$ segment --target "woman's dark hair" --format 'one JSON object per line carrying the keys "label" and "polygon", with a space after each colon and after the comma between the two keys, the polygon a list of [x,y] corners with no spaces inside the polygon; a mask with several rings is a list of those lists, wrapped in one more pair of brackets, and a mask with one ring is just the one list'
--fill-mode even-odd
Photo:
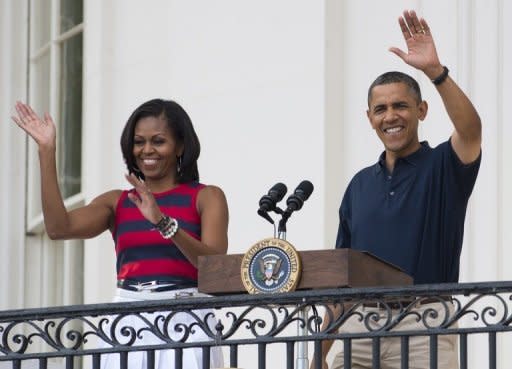
{"label": "woman's dark hair", "polygon": [[394,83],[403,83],[408,87],[411,94],[414,97],[418,104],[422,101],[421,91],[418,83],[415,79],[408,75],[404,73],[395,71],[390,71],[392,72],[387,72],[379,76],[375,80],[370,86],[368,90],[368,94],[367,98],[369,107],[373,88],[377,86],[389,84]]}
{"label": "woman's dark hair", "polygon": [[122,153],[129,173],[133,173],[139,178],[144,179],[144,176],[137,166],[133,152],[135,126],[140,119],[147,117],[164,118],[167,122],[170,131],[177,143],[183,145],[183,153],[181,157],[180,170],[177,174],[177,183],[184,183],[194,181],[199,181],[199,176],[197,162],[200,152],[200,143],[189,116],[183,108],[177,103],[171,100],[153,99],[142,104],[131,114],[123,130],[120,141]]}

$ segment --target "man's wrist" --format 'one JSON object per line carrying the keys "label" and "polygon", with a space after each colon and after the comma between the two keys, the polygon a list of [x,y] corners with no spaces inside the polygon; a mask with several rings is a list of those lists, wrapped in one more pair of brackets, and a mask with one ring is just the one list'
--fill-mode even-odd
{"label": "man's wrist", "polygon": [[423,71],[425,74],[431,81],[435,79],[439,76],[444,72],[444,68],[442,64],[438,64],[438,65],[433,66],[423,70]]}
{"label": "man's wrist", "polygon": [[446,66],[443,66],[443,71],[436,77],[431,79],[432,83],[437,86],[441,84],[445,81],[448,76],[449,70]]}

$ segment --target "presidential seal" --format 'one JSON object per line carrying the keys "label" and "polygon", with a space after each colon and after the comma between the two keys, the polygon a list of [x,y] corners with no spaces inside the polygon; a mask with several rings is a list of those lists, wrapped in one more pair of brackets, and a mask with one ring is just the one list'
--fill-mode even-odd
{"label": "presidential seal", "polygon": [[301,267],[300,256],[293,246],[288,242],[284,240],[273,238],[267,238],[252,246],[244,255],[241,265],[241,276],[244,287],[250,294],[263,293],[287,292],[295,290],[300,279],[301,271]]}

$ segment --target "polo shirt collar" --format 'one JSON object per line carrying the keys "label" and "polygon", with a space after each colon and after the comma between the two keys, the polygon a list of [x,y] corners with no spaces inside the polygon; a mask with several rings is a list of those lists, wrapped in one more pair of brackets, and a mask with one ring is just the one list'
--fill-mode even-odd
{"label": "polo shirt collar", "polygon": [[[418,150],[407,156],[402,158],[401,159],[415,166],[419,164],[425,155],[430,149],[430,147],[427,141],[422,141]],[[386,153],[384,150],[380,155],[378,161],[375,165],[375,172],[378,173],[382,171],[385,166],[385,157]]]}

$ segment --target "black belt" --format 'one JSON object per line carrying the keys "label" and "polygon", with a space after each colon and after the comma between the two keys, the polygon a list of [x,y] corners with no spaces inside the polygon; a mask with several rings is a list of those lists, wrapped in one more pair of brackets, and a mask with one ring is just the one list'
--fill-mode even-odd
{"label": "black belt", "polygon": [[197,287],[197,283],[174,283],[170,281],[160,280],[156,280],[144,282],[137,281],[133,280],[122,279],[117,281],[117,287],[122,289],[139,292],[143,291],[150,292],[161,292],[177,290],[189,288]]}
{"label": "black belt", "polygon": [[412,304],[421,305],[435,303],[440,303],[444,301],[452,302],[452,296],[440,296],[436,297],[420,298],[408,300],[374,302],[365,302],[361,305],[364,307],[369,307],[383,309],[401,309],[406,307]]}

